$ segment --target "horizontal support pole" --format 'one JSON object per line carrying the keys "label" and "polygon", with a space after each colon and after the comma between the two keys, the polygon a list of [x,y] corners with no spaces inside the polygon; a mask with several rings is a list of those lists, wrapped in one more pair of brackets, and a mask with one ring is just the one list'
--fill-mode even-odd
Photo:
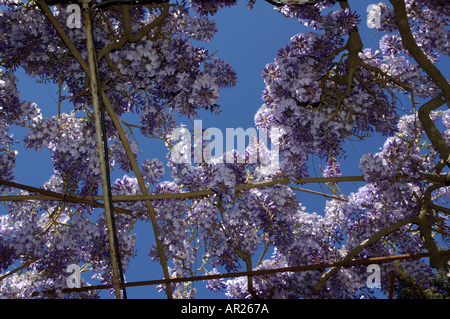
{"label": "horizontal support pole", "polygon": [[[197,276],[166,279],[153,280],[134,282],[125,283],[123,287],[132,287],[164,284],[181,282],[200,281],[217,279],[232,278],[247,276],[254,276],[271,274],[285,272],[295,272],[312,270],[323,269],[334,267],[345,267],[364,264],[372,264],[396,261],[397,260],[412,259],[429,257],[429,253],[416,253],[412,254],[408,254],[382,257],[367,258],[358,260],[322,263],[309,265],[289,267],[270,269],[241,272],[233,273]],[[92,286],[89,286],[77,288],[66,288],[60,289],[62,293],[77,292],[94,290],[111,289],[112,285],[96,285]],[[42,291],[42,293],[53,294],[57,291],[54,289],[50,290]],[[438,255],[450,255],[450,250],[448,251],[440,251]],[[34,292],[32,296],[38,296],[40,292]]]}
{"label": "horizontal support pole", "polygon": [[[166,194],[146,195],[112,195],[112,201],[132,201],[155,200],[179,198],[180,199],[211,195],[217,194],[211,190],[203,190],[201,191]],[[54,192],[46,191],[46,194],[38,195],[14,195],[0,196],[0,201],[27,200],[35,199],[42,200],[59,200],[72,201],[69,199],[80,199],[87,203],[90,201],[79,195],[65,195]],[[346,181],[364,181],[363,176],[347,176],[343,177],[319,178],[305,178],[296,180],[295,184],[310,183],[343,182]],[[237,191],[256,188],[261,188],[271,186],[278,184],[289,184],[291,183],[288,177],[274,180],[248,184],[236,185],[235,190]],[[1,184],[26,190],[32,187],[23,188],[22,185],[10,182],[3,184],[0,179],[0,184]],[[102,200],[103,196],[91,196],[92,200]],[[42,190],[34,188],[31,192],[38,192],[35,190]],[[56,194],[54,198],[51,193]]]}

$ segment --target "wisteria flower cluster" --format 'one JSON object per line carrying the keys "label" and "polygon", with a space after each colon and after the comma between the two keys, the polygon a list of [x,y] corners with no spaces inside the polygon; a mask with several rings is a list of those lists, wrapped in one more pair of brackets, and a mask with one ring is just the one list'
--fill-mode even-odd
{"label": "wisteria flower cluster", "polygon": [[[70,100],[76,108],[73,112],[43,119],[35,103],[21,102],[16,86],[17,80],[10,71],[0,73],[1,103],[0,107],[1,167],[1,180],[12,180],[16,153],[12,146],[16,143],[7,132],[11,124],[30,128],[24,141],[25,147],[40,150],[45,147],[51,151],[55,174],[45,189],[65,194],[96,195],[100,182],[100,174],[90,98],[85,73],[61,40],[54,27],[37,8],[26,11],[11,2],[1,2],[10,8],[0,14],[2,28],[0,65],[12,71],[20,65],[31,78],[37,76],[49,81],[56,81],[62,72],[69,94],[60,98]],[[232,86],[236,83],[236,75],[229,64],[216,58],[209,59],[208,51],[193,46],[189,39],[209,41],[216,31],[215,22],[205,18],[191,17],[185,3],[170,6],[169,17],[158,32],[154,30],[137,42],[108,53],[99,63],[101,78],[110,81],[105,89],[118,115],[131,111],[140,113],[143,134],[164,136],[174,128],[173,113],[195,117],[197,108],[216,110],[220,88]],[[95,271],[94,277],[105,283],[111,283],[111,266],[107,242],[105,218],[100,216],[96,223],[89,220],[92,210],[85,206],[50,201],[41,203],[43,213],[21,214],[20,218],[2,219],[2,228],[2,250],[1,269],[5,270],[21,256],[32,256],[40,260],[33,264],[38,267],[39,283],[28,290],[65,287],[65,269],[70,263],[84,262]],[[106,116],[107,135],[111,143],[109,147],[111,169],[117,167],[127,172],[131,167],[110,118]],[[124,270],[133,254],[134,234],[129,234],[133,224],[128,217],[121,217],[116,220]],[[81,55],[86,58],[84,28],[69,29],[65,23],[69,14],[63,5],[54,6],[53,14]],[[94,24],[97,48],[115,42],[119,25],[110,24],[100,19]],[[149,183],[156,184],[165,172],[161,163],[157,159],[142,162],[142,172]],[[125,176],[123,180],[117,180],[111,188],[114,195],[131,195],[141,193],[136,181]],[[148,24],[158,17],[155,10],[146,13],[141,7],[131,12],[133,33],[140,28],[139,19]],[[141,202],[124,203],[120,206],[135,212],[140,217],[145,210]],[[8,211],[31,209],[32,205],[12,204]],[[20,296],[4,288],[4,297]],[[138,152],[135,143],[129,142],[136,159]],[[105,19],[114,20],[116,16],[107,11]],[[180,207],[169,204],[174,212],[180,211]],[[85,112],[88,116],[80,117],[77,112]],[[21,296],[29,297],[28,291]],[[82,261],[74,256],[83,256]],[[59,295],[64,298],[72,295]]]}
{"label": "wisteria flower cluster", "polygon": [[[35,103],[31,103],[26,101],[21,101],[16,84],[18,79],[10,72],[0,72],[0,111],[1,115],[0,122],[0,175],[3,179],[8,181],[13,180],[13,174],[17,152],[13,147],[16,142],[13,138],[13,134],[8,134],[9,126],[16,125],[24,127],[37,124],[42,117]],[[4,189],[1,185],[0,189]]]}
{"label": "wisteria flower cluster", "polygon": [[[427,236],[439,234],[445,237],[450,231],[445,206],[450,198],[442,147],[450,147],[450,111],[433,110],[428,115],[434,124],[444,128],[441,137],[444,145],[434,145],[421,111],[399,117],[394,95],[408,93],[413,103],[418,98],[439,101],[445,90],[424,68],[404,46],[394,8],[382,3],[369,13],[369,19],[384,35],[377,50],[364,47],[358,33],[360,17],[347,3],[330,0],[308,1],[275,1],[280,14],[311,27],[312,31],[293,35],[262,70],[262,105],[253,118],[257,128],[268,135],[272,150],[261,139],[253,138],[243,152],[232,150],[213,158],[204,130],[176,128],[175,114],[195,119],[199,110],[219,111],[217,103],[222,89],[236,85],[237,76],[230,65],[190,41],[210,41],[217,30],[216,24],[207,17],[238,2],[229,0],[205,1],[192,0],[150,6],[114,7],[95,19],[94,28],[102,92],[117,116],[106,115],[105,120],[110,167],[137,176],[124,175],[111,183],[112,196],[152,195],[158,199],[116,201],[114,206],[128,211],[114,214],[122,268],[125,272],[135,254],[136,234],[132,233],[136,221],[152,223],[157,234],[155,243],[149,244],[149,257],[165,266],[171,278],[226,272],[261,270],[339,261],[346,258],[365,258],[425,252],[432,245]],[[22,5],[10,0],[0,0],[8,9],[0,14],[0,65],[7,70],[0,72],[0,181],[13,181],[17,142],[8,132],[11,125],[29,128],[22,146],[39,151],[46,147],[51,154],[54,173],[42,187],[43,191],[94,199],[100,188],[100,163],[98,158],[89,79],[78,60],[87,58],[84,28],[69,29],[64,23],[69,15],[63,4],[53,6],[52,14],[73,45],[70,49],[38,6]],[[14,266],[25,265],[23,270],[0,281],[0,298],[100,298],[97,291],[64,293],[60,290],[67,287],[67,266],[76,264],[106,285],[113,281],[105,215],[86,203],[45,198],[5,203],[8,214],[0,215],[0,271],[5,274]],[[316,270],[285,272],[226,280],[206,280],[206,287],[214,292],[222,291],[231,298],[357,298],[362,294],[373,298],[373,291],[365,285],[366,266],[356,265],[334,271]],[[348,196],[335,196],[327,203],[323,214],[307,212],[291,184],[309,175],[308,158],[313,154],[327,160],[323,177],[336,180],[340,177],[344,141],[354,136],[363,139],[376,131],[387,137],[380,152],[361,156],[359,168],[367,184]],[[435,66],[440,55],[449,55],[450,41],[448,31],[450,7],[442,0],[405,0],[405,7],[413,38],[430,64]],[[31,77],[66,85],[68,95],[60,97],[73,103],[74,111],[43,118],[36,104],[20,100],[13,71],[20,67]],[[118,131],[117,122],[126,113],[135,113],[140,123],[140,133],[146,137],[163,139],[169,151],[165,163],[158,158],[140,159],[137,144],[126,137],[129,131]],[[427,263],[417,261],[402,261],[402,266],[425,286],[429,285],[434,270]],[[194,298],[196,290],[190,283],[171,284],[172,296],[179,298]],[[396,266],[391,262],[382,264],[382,287],[389,287],[389,274]],[[166,13],[167,17],[143,35],[140,31]],[[385,229],[391,229],[383,238],[369,245],[364,245]],[[166,163],[171,174],[171,180],[163,181]],[[392,225],[412,218],[413,222],[392,229]],[[436,224],[436,228],[423,228],[424,211],[427,224]],[[168,286],[160,284],[159,289],[168,293]],[[252,8],[256,1],[248,0],[248,9]],[[160,245],[168,262],[164,265]],[[56,294],[46,294],[48,289],[56,289]],[[326,278],[320,290],[314,288]],[[19,196],[31,195],[23,190]]]}
{"label": "wisteria flower cluster", "polygon": [[[274,63],[267,64],[261,75],[267,86],[263,93],[264,106],[259,110],[255,118],[258,128],[278,127],[282,134],[280,146],[281,155],[287,167],[296,167],[295,171],[285,170],[286,175],[293,175],[297,178],[308,176],[305,169],[299,169],[308,158],[308,153],[314,153],[327,158],[338,157],[342,152],[342,142],[351,135],[364,136],[375,129],[385,135],[392,134],[395,128],[396,118],[392,103],[384,93],[383,88],[369,83],[373,77],[370,73],[363,73],[356,83],[352,86],[352,80],[346,81],[351,75],[344,62],[332,62],[338,52],[345,49],[343,37],[356,28],[359,22],[358,16],[347,8],[338,10],[322,17],[316,17],[317,28],[326,30],[324,35],[312,32],[293,36],[288,45],[277,52]],[[372,51],[364,51],[360,58],[372,65],[376,63]],[[374,110],[379,110],[380,114],[373,114]]]}

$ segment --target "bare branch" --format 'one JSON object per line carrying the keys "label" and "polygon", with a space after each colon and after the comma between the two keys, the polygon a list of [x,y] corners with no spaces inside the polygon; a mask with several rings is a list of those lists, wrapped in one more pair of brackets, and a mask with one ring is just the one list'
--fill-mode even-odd
{"label": "bare branch", "polygon": [[[16,188],[39,194],[42,195],[28,195],[6,196],[1,196],[0,201],[13,200],[30,200],[34,199],[45,200],[57,200],[71,202],[75,202],[89,205],[95,207],[104,208],[104,205],[101,203],[86,199],[85,197],[78,195],[73,195],[63,194],[51,191],[33,187],[13,182],[8,181],[0,180],[0,185]],[[120,212],[128,215],[133,216],[132,211],[123,208],[113,207],[114,211]],[[98,197],[99,200],[103,198]]]}
{"label": "bare branch", "polygon": [[450,150],[445,141],[442,135],[436,127],[431,119],[429,115],[432,111],[438,108],[444,104],[444,102],[441,98],[441,94],[439,96],[427,102],[420,107],[418,112],[418,116],[421,123],[424,129],[432,144],[435,148],[440,154],[443,160],[449,165],[450,157]]}
{"label": "bare branch", "polygon": [[[330,195],[323,193],[306,189],[294,187],[289,187],[294,190],[299,191],[310,193],[330,198],[341,201],[348,202],[350,201],[347,199],[332,195]],[[373,207],[366,205],[363,204],[360,206],[371,209]]]}
{"label": "bare branch", "polygon": [[441,90],[444,98],[450,108],[450,85],[437,67],[430,62],[424,53],[417,44],[412,34],[409,24],[404,0],[390,0],[390,1],[394,8],[395,17],[396,23],[401,35],[403,47],[408,50],[418,64]]}
{"label": "bare branch", "polygon": [[158,17],[135,34],[132,33],[129,12],[133,7],[128,5],[115,6],[111,9],[115,9],[121,12],[122,16],[122,21],[124,29],[124,34],[118,41],[110,43],[101,50],[98,55],[99,62],[103,57],[106,57],[109,53],[118,49],[122,47],[125,43],[130,42],[136,42],[146,35],[154,28],[161,25],[164,21],[169,15],[169,9],[170,5],[167,3],[163,3],[154,7],[160,8],[161,12]]}
{"label": "bare branch", "polygon": [[32,258],[31,260],[25,263],[19,267],[15,269],[0,277],[0,282],[13,274],[20,271],[25,268],[26,268],[30,265],[40,259],[38,258]]}
{"label": "bare branch", "polygon": [[41,0],[36,2],[40,8],[53,25],[55,29],[58,33],[70,51],[82,68],[89,78],[89,68],[87,63],[82,57],[80,53],[76,48],[62,27],[56,19],[45,1]]}

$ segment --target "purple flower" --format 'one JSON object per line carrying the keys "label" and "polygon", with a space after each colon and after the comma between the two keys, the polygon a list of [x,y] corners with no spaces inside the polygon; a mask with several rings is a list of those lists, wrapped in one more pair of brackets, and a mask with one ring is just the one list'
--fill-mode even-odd
{"label": "purple flower", "polygon": [[258,130],[263,132],[266,136],[268,136],[267,132],[270,130],[271,126],[275,123],[275,119],[272,111],[268,108],[266,104],[263,104],[261,108],[256,113],[254,118],[255,124]]}
{"label": "purple flower", "polygon": [[[219,291],[223,291],[226,287],[225,280],[223,279],[214,279],[212,280],[208,280],[207,283],[206,288],[210,290],[215,293]],[[209,275],[213,275],[220,274],[215,267],[214,269],[207,274]]]}
{"label": "purple flower", "polygon": [[330,158],[327,160],[327,164],[325,169],[324,170],[324,177],[337,177],[341,176],[340,165],[338,161],[334,158]]}
{"label": "purple flower", "polygon": [[355,12],[352,13],[349,8],[344,9],[340,9],[331,12],[327,15],[323,17],[317,27],[325,30],[326,34],[332,37],[339,37],[343,35],[347,35],[356,28],[360,21],[360,16]]}
{"label": "purple flower", "polygon": [[162,162],[158,159],[157,158],[153,159],[148,159],[141,163],[143,176],[144,180],[145,181],[151,184],[155,184],[159,181],[158,180],[162,178],[165,173],[164,166]]}
{"label": "purple flower", "polygon": [[304,78],[300,80],[299,79],[298,84],[297,84],[299,88],[295,91],[297,100],[304,103],[314,103],[320,101],[321,92],[321,88],[319,87],[319,83],[310,78]]}
{"label": "purple flower", "polygon": [[189,101],[191,103],[197,103],[201,106],[205,108],[212,105],[218,100],[219,96],[219,86],[216,84],[211,76],[207,74],[200,76],[195,80],[193,87],[193,94]]}
{"label": "purple flower", "polygon": [[395,35],[385,34],[380,41],[380,48],[383,53],[383,54],[392,55],[394,56],[403,51],[402,43],[401,38],[400,38]]}
{"label": "purple flower", "polygon": [[283,123],[290,126],[294,125],[299,119],[301,115],[299,108],[294,100],[291,99],[287,100],[283,100],[275,104],[273,115],[278,121],[278,122]]}
{"label": "purple flower", "polygon": [[278,81],[280,76],[279,67],[278,69],[278,64],[274,63],[269,63],[271,64],[266,64],[265,68],[263,70],[261,75],[266,84],[266,85],[270,85]]}
{"label": "purple flower", "polygon": [[386,171],[383,165],[383,158],[378,153],[374,155],[370,154],[366,154],[362,156],[360,162],[359,167],[363,175],[365,180],[369,182],[379,180],[386,178]]}
{"label": "purple flower", "polygon": [[292,37],[291,37],[289,45],[290,50],[296,55],[301,56],[305,55],[311,52],[312,48],[311,46],[311,42],[306,34],[300,33],[296,35]]}

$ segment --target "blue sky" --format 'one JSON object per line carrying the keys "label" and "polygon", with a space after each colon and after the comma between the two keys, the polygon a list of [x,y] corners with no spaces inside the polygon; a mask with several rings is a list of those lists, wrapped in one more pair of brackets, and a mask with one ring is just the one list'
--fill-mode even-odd
{"label": "blue sky", "polygon": [[[262,105],[261,94],[265,84],[261,77],[261,72],[267,63],[273,62],[276,51],[281,47],[288,44],[290,37],[298,33],[312,31],[298,22],[284,17],[269,4],[263,1],[257,1],[252,11],[247,11],[247,1],[240,0],[237,6],[221,10],[213,19],[217,21],[218,32],[210,43],[194,43],[207,49],[212,53],[217,50],[216,56],[230,63],[237,73],[238,81],[234,88],[223,89],[218,102],[221,106],[222,114],[216,115],[205,112],[199,113],[203,128],[217,127],[225,133],[226,128],[255,128],[254,115]],[[26,129],[11,129],[15,139],[22,141],[17,147],[18,153],[14,178],[20,183],[38,187],[48,180],[53,173],[49,151],[45,149],[39,152],[23,149],[23,138],[26,134]],[[136,243],[137,255],[131,262],[126,274],[127,282],[158,279],[163,277],[160,265],[151,261],[148,255],[150,246],[154,239],[150,224],[138,223],[135,228],[137,235]],[[20,69],[16,74],[19,79],[18,86],[22,100],[36,102],[45,117],[57,114],[57,87],[50,85],[36,84],[34,79],[29,79]],[[340,161],[343,176],[361,175],[358,165],[360,156],[368,152],[378,152],[384,143],[385,137],[375,136],[363,142],[348,142],[345,147],[347,151],[347,159]],[[365,21],[367,6],[377,1],[349,1],[350,7],[361,15],[360,33],[365,46],[377,48],[380,35],[374,30],[367,27]],[[138,139],[141,152],[138,159],[140,163],[148,158],[156,158],[164,159],[166,155],[166,148],[160,140],[142,139]],[[323,215],[326,199],[320,196],[299,192],[298,197],[309,213],[316,212]],[[164,294],[158,293],[154,286],[127,288],[128,298],[165,298]],[[198,292],[196,298],[225,298],[223,294],[215,294],[203,289],[205,283],[199,282],[194,285]],[[339,185],[344,193],[355,192],[363,183],[346,182]],[[312,158],[310,176],[321,176],[319,165],[326,165],[317,158]],[[324,190],[329,193],[325,184],[299,186],[318,191]],[[139,124],[137,115],[123,116],[128,123]],[[186,118],[177,118],[177,124],[187,124],[189,128],[193,127]],[[81,277],[95,285],[88,273],[83,273]],[[118,171],[113,171],[111,180],[121,177]],[[69,112],[72,106],[65,104],[62,111]],[[405,108],[410,109],[410,103],[404,98]],[[170,180],[170,174],[166,173],[164,180]],[[102,296],[111,298],[105,290]],[[4,209],[0,206],[0,213],[5,213]],[[259,256],[255,256],[255,265]]]}

